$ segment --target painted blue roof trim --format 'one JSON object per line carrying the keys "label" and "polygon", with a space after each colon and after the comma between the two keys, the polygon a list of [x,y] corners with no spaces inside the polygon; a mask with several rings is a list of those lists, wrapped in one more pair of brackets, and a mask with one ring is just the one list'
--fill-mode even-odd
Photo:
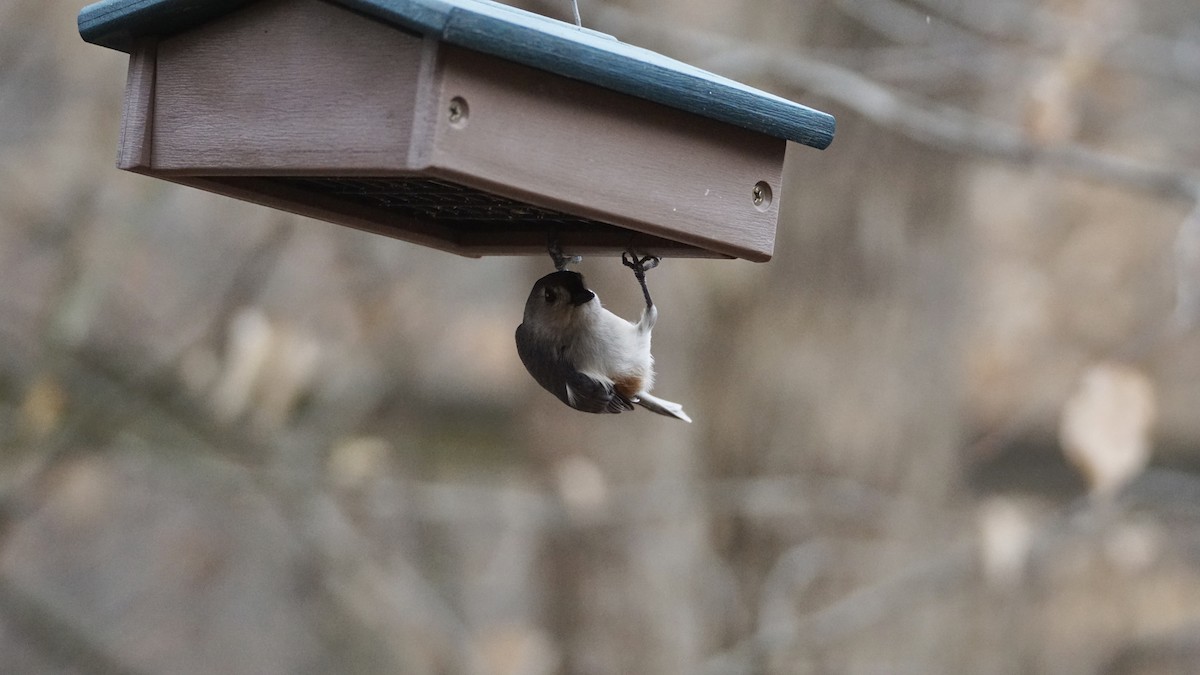
{"label": "painted blue roof trim", "polygon": [[230,11],[251,1],[247,0],[105,0],[84,7],[79,14],[78,23],[80,34],[88,42],[126,52],[131,51],[133,39],[146,35],[165,35],[177,32]]}
{"label": "painted blue roof trim", "polygon": [[[388,23],[464,47],[759,132],[824,150],[832,141],[836,125],[832,116],[590,30],[488,0],[331,0],[339,4]],[[85,7],[79,14],[79,32],[86,41],[128,52],[134,39],[143,35],[168,35],[235,9],[251,0],[104,0]]]}

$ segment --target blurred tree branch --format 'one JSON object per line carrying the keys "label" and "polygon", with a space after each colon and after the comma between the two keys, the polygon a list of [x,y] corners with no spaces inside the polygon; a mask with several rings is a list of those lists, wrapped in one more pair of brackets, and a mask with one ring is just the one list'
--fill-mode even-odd
{"label": "blurred tree branch", "polygon": [[[759,46],[734,37],[650,21],[644,16],[606,2],[591,12],[599,29],[637,41],[663,46],[668,51],[686,53],[699,65],[735,78],[751,81],[769,79],[793,89],[806,91],[843,105],[865,119],[915,141],[950,152],[1022,166],[1037,167],[1069,176],[1184,202],[1192,212],[1180,222],[1174,244],[1175,304],[1168,320],[1148,327],[1114,352],[1119,358],[1141,358],[1151,349],[1200,325],[1200,171],[1117,154],[1071,141],[1042,142],[1030,136],[1019,126],[988,118],[972,111],[894,89],[851,69],[780,46]],[[1175,79],[1194,79],[1200,56],[1199,44],[1118,30],[1095,21],[1088,23],[1009,2],[979,10],[968,7],[953,11],[952,20],[977,33],[1006,40],[1029,40],[1042,50],[1064,50],[1064,34],[1090,30],[1096,41],[1106,47],[1097,53],[1137,73]],[[937,44],[940,56],[951,50],[959,60],[974,48],[972,34],[946,23],[933,27],[931,17],[889,0],[844,0],[839,4],[898,42],[915,45],[928,39],[933,28],[952,34]]]}
{"label": "blurred tree branch", "polygon": [[698,64],[737,79],[758,80],[769,77],[791,88],[805,90],[841,104],[870,121],[917,141],[950,151],[1023,165],[1041,166],[1078,177],[1193,202],[1200,200],[1200,172],[1142,161],[1073,143],[1041,144],[1028,137],[1018,127],[984,117],[958,107],[903,94],[847,68],[777,46],[758,46],[724,35],[664,25],[648,21],[643,15],[606,3],[595,13],[597,28],[640,41],[666,45],[671,50],[707,55]]}
{"label": "blurred tree branch", "polygon": [[1060,52],[1071,35],[1089,32],[1108,47],[1100,57],[1107,65],[1139,76],[1173,80],[1193,84],[1200,82],[1200,43],[1148,34],[1131,29],[1127,17],[1117,13],[1097,18],[1088,16],[1068,17],[1042,6],[1034,6],[1021,2],[962,3],[954,5],[926,0],[914,0],[924,11],[893,0],[839,0],[838,8],[892,40],[905,45],[937,44],[943,52],[956,49],[955,59],[977,51],[975,61],[1000,59],[1005,56],[1004,49],[990,49],[987,54],[978,53],[987,48],[980,38],[1002,41],[1006,47],[1020,45],[1050,53]]}
{"label": "blurred tree branch", "polygon": [[0,574],[0,613],[6,630],[12,630],[33,645],[52,663],[71,672],[100,673],[107,675],[136,675],[142,671],[131,667],[94,637],[87,629],[76,625],[71,619],[39,599],[32,596]]}

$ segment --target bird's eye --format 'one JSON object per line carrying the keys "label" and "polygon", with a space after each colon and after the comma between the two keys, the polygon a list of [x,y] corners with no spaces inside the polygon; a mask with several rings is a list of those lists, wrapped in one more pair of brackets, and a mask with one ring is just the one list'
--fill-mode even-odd
{"label": "bird's eye", "polygon": [[552,303],[555,298],[554,292],[549,288],[545,288],[545,301],[548,303]]}

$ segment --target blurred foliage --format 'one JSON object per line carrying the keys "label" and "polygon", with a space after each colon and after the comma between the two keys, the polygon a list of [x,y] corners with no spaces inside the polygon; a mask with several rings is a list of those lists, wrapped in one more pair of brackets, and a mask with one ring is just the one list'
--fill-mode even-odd
{"label": "blurred foliage", "polygon": [[[0,672],[75,673],[877,673],[1178,673],[1200,668],[1200,183],[1200,6],[1187,0],[910,0],[581,2],[584,24],[837,114],[839,136],[827,152],[790,147],[776,256],[772,263],[668,260],[648,277],[662,313],[655,335],[660,392],[694,414],[690,427],[650,415],[588,416],[566,409],[523,372],[511,340],[530,284],[548,268],[547,260],[463,259],[114,170],[125,56],[82,43],[75,31],[76,2],[12,0],[0,6]],[[640,291],[616,259],[587,259],[581,269],[615,312],[635,316]],[[569,20],[566,2],[525,3],[526,8]]]}

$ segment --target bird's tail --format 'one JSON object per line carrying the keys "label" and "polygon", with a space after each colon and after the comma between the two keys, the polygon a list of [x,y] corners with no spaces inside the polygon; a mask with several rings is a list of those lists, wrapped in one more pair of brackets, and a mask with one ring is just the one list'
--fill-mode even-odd
{"label": "bird's tail", "polygon": [[684,412],[680,404],[660,399],[649,394],[645,393],[639,394],[635,403],[652,412],[662,415],[672,417],[691,423],[692,419]]}

